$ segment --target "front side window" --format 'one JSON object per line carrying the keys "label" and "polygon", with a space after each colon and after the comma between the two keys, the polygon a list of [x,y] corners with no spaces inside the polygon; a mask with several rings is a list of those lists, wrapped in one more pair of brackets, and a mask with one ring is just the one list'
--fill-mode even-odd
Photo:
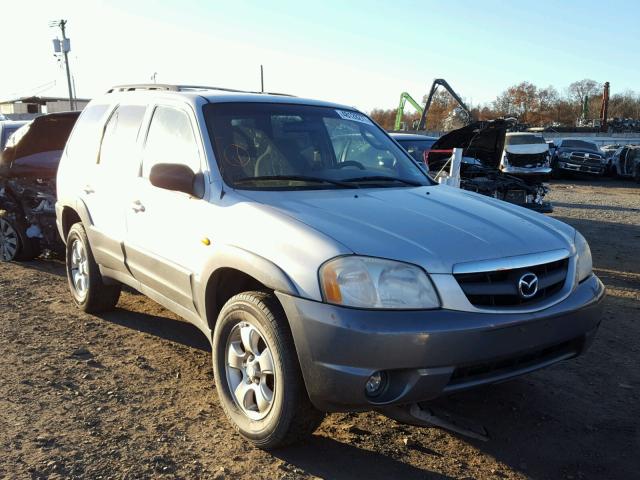
{"label": "front side window", "polygon": [[145,112],[146,107],[138,105],[119,105],[110,117],[105,128],[100,151],[99,164],[109,168],[116,172],[131,172],[139,170],[139,158],[137,146],[137,139],[140,128]]}
{"label": "front side window", "polygon": [[184,111],[171,107],[159,106],[154,111],[144,148],[142,176],[148,178],[150,170],[154,165],[162,163],[174,164],[178,163],[186,165],[196,174],[200,169],[200,163],[199,150],[189,116]]}
{"label": "front side window", "polygon": [[237,189],[295,189],[395,187],[430,185],[431,181],[424,175],[407,154],[392,141],[367,117],[357,112],[316,106],[261,103],[206,104],[204,113],[220,171],[225,181]]}

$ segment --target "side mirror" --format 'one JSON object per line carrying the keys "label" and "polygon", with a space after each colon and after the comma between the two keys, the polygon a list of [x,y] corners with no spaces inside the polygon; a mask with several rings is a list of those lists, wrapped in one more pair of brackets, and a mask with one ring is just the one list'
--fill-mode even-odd
{"label": "side mirror", "polygon": [[149,176],[149,180],[152,185],[156,187],[168,190],[182,192],[200,198],[204,196],[204,180],[201,174],[195,174],[190,168],[183,164],[174,164],[163,163],[154,165],[151,169]]}

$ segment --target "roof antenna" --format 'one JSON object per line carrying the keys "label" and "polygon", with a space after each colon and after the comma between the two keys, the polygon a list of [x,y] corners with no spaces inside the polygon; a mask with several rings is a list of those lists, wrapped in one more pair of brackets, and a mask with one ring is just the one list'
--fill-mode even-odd
{"label": "roof antenna", "polygon": [[261,93],[264,93],[264,78],[263,65],[260,65],[260,69],[261,87]]}

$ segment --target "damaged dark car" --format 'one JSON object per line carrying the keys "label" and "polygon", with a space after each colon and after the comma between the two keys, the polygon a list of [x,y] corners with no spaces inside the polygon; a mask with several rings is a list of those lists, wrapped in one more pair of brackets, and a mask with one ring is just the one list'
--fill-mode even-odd
{"label": "damaged dark car", "polygon": [[513,203],[543,213],[549,213],[553,210],[551,204],[543,200],[549,188],[536,176],[526,176],[520,177],[505,173],[499,170],[504,148],[506,133],[513,125],[513,121],[500,119],[489,121],[478,121],[444,135],[435,142],[425,156],[432,176],[437,177],[450,166],[451,154],[454,148],[463,148],[462,161],[460,168],[460,188],[472,191]]}
{"label": "damaged dark car", "polygon": [[0,260],[5,261],[19,260],[23,261],[30,260],[45,252],[58,252],[64,248],[56,229],[55,216],[56,186],[55,182],[58,165],[66,142],[80,112],[65,112],[40,116],[18,129],[10,138],[0,156]]}
{"label": "damaged dark car", "polygon": [[606,173],[608,161],[603,153],[595,143],[587,140],[566,138],[559,141],[552,161],[553,172],[556,177],[560,177],[564,174],[588,174],[601,176]]}

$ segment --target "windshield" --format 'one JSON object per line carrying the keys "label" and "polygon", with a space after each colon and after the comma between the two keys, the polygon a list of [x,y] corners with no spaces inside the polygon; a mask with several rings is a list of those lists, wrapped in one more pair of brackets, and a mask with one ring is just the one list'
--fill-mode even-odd
{"label": "windshield", "polygon": [[545,144],[546,142],[543,137],[535,135],[507,135],[505,141],[505,145],[520,145],[541,144]]}
{"label": "windshield", "polygon": [[352,111],[304,105],[257,103],[227,103],[223,104],[209,104],[204,107],[205,118],[221,173],[226,183],[236,188],[247,189],[310,189],[333,188],[398,187],[428,185],[433,184],[404,151],[393,142],[365,115]]}
{"label": "windshield", "polygon": [[10,137],[20,126],[18,125],[16,126],[5,126],[2,130],[2,135],[0,139],[0,151],[4,148],[8,141]]}
{"label": "windshield", "polygon": [[593,143],[587,141],[577,140],[563,140],[561,146],[564,148],[572,148],[585,149],[589,150],[598,151],[597,146]]}
{"label": "windshield", "polygon": [[435,143],[436,139],[434,137],[433,139],[417,140],[405,140],[397,139],[398,143],[400,143],[405,150],[418,162],[423,162],[424,158],[423,156],[424,152],[430,150],[432,145]]}

